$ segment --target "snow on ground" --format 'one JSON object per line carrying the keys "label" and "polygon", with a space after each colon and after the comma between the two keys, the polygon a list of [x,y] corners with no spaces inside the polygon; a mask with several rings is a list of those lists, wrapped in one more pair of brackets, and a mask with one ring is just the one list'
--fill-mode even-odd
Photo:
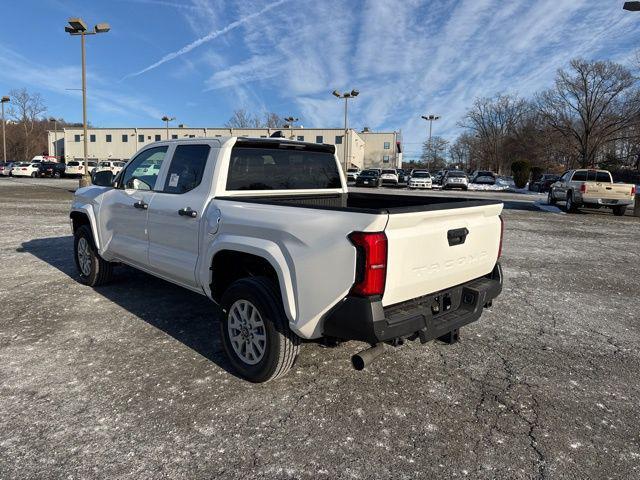
{"label": "snow on ground", "polygon": [[509,186],[504,184],[480,184],[470,183],[468,186],[468,190],[473,191],[505,191],[509,190]]}
{"label": "snow on ground", "polygon": [[565,214],[566,212],[558,207],[553,205],[548,204],[546,201],[540,200],[538,200],[534,202],[534,204],[538,209],[548,212],[553,213]]}

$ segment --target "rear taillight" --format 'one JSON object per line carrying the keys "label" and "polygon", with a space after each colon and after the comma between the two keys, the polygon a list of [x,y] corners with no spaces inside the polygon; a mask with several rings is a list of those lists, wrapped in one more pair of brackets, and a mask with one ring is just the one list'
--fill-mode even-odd
{"label": "rear taillight", "polygon": [[373,233],[363,232],[354,232],[349,235],[350,240],[356,248],[357,253],[356,272],[356,280],[351,290],[351,294],[362,296],[384,295],[386,276],[387,250],[387,239],[384,232],[377,232]]}
{"label": "rear taillight", "polygon": [[498,255],[498,260],[501,256],[502,252],[503,239],[504,229],[504,222],[502,217],[501,215],[499,216],[500,222],[500,237]]}
{"label": "rear taillight", "polygon": [[636,195],[636,187],[634,184],[631,189],[631,195],[632,197]]}
{"label": "rear taillight", "polygon": [[581,184],[580,188],[580,192],[583,193],[587,193],[587,186],[584,182],[583,184]]}

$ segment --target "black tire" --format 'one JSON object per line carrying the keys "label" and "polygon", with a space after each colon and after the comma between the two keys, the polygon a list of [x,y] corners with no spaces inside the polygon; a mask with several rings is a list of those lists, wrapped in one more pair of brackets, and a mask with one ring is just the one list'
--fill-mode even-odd
{"label": "black tire", "polygon": [[[108,282],[111,278],[113,265],[100,257],[97,252],[89,225],[81,225],[74,233],[74,259],[81,283],[94,287],[102,285]],[[88,271],[83,272],[80,262],[79,255],[79,244],[84,240],[88,245],[90,265]]]}
{"label": "black tire", "polygon": [[53,175],[54,178],[59,179],[61,178],[61,173],[59,172],[55,172]]}
{"label": "black tire", "polygon": [[[270,381],[285,375],[292,367],[299,352],[300,338],[291,331],[288,325],[288,320],[284,311],[280,293],[272,280],[266,277],[251,277],[238,280],[231,285],[224,294],[221,301],[221,305],[224,311],[220,324],[222,343],[230,362],[239,375],[252,382],[259,383]],[[233,305],[243,300],[250,302],[257,311],[262,319],[264,325],[263,329],[266,340],[262,356],[258,362],[252,365],[246,361],[237,353],[232,344],[229,325],[229,314]]]}
{"label": "black tire", "polygon": [[557,202],[553,194],[553,189],[550,189],[548,193],[548,197],[547,202],[549,205],[556,205]]}
{"label": "black tire", "polygon": [[30,176],[32,177],[30,178],[35,178],[37,177],[37,173],[36,172],[32,172]]}
{"label": "black tire", "polygon": [[569,213],[576,213],[577,211],[577,207],[574,201],[573,200],[573,194],[570,190],[568,193],[567,191],[566,204],[566,212]]}
{"label": "black tire", "polygon": [[624,216],[626,211],[627,206],[615,206],[617,207],[613,207],[613,214],[616,216]]}

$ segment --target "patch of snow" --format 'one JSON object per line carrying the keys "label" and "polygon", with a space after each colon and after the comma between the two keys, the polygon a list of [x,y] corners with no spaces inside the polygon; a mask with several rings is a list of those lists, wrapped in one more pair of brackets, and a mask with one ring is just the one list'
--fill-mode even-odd
{"label": "patch of snow", "polygon": [[509,189],[509,186],[505,184],[501,184],[497,183],[493,185],[487,184],[478,184],[470,183],[468,186],[468,190],[473,191],[505,191]]}
{"label": "patch of snow", "polygon": [[539,200],[539,201],[534,202],[534,205],[539,209],[543,211],[560,214],[565,214],[566,212],[559,208],[559,207],[547,204],[546,201]]}

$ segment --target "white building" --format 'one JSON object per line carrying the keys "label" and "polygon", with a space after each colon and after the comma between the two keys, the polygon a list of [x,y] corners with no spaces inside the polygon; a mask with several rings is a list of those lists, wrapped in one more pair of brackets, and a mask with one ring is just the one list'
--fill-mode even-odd
{"label": "white building", "polygon": [[[167,133],[170,139],[187,138],[236,136],[253,137],[268,137],[278,130],[282,131],[285,137],[307,142],[331,144],[336,146],[337,155],[342,163],[346,152],[350,166],[365,168],[383,167],[398,168],[402,166],[402,156],[399,132],[372,132],[365,128],[361,133],[350,129],[344,142],[344,129],[322,129],[297,127],[280,129],[263,128],[249,129],[225,128],[198,128],[180,127],[167,129],[161,128],[88,128],[88,159],[93,160],[127,160],[141,148],[153,142],[167,139]],[[48,142],[50,155],[54,155],[66,162],[83,159],[83,129],[75,127],[48,132]]]}

